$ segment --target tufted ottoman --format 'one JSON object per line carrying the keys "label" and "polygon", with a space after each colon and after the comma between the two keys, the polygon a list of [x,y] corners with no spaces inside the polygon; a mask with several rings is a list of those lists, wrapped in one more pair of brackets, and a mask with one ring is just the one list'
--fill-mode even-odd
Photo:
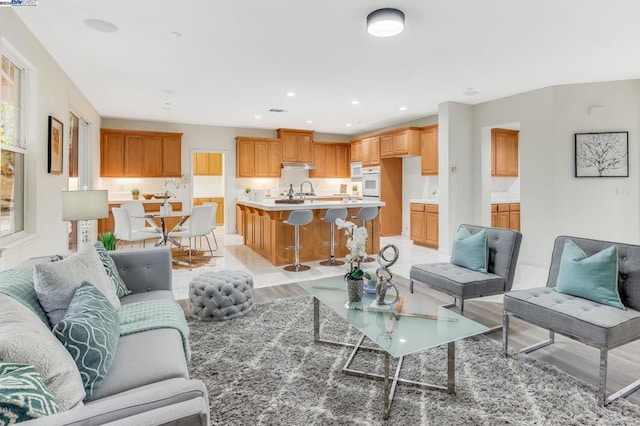
{"label": "tufted ottoman", "polygon": [[250,311],[253,304],[252,299],[253,279],[250,274],[238,271],[225,270],[214,272],[209,272],[199,275],[191,281],[189,293],[190,314],[194,319],[221,321],[235,318],[243,315]]}

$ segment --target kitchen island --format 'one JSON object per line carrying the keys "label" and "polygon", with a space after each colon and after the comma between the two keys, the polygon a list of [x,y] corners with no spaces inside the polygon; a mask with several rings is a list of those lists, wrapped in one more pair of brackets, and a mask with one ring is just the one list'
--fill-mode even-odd
{"label": "kitchen island", "polygon": [[[260,202],[238,199],[236,203],[236,222],[238,234],[243,235],[245,244],[276,266],[290,264],[294,262],[294,254],[292,249],[287,249],[294,246],[294,227],[283,223],[291,211],[308,209],[313,211],[313,221],[300,229],[300,262],[320,261],[329,259],[331,247],[327,244],[330,240],[330,224],[320,220],[329,208],[344,207],[348,209],[347,220],[353,220],[351,216],[356,216],[361,207],[383,207],[385,202],[362,200],[349,202],[318,200],[306,200],[301,204],[278,204],[273,200],[269,199]],[[380,248],[380,225],[379,216],[373,220],[367,222],[368,235],[366,252],[370,254],[376,254]],[[347,235],[336,227],[335,238],[335,258],[343,258],[348,252],[346,245]],[[353,221],[359,226],[359,222]]]}

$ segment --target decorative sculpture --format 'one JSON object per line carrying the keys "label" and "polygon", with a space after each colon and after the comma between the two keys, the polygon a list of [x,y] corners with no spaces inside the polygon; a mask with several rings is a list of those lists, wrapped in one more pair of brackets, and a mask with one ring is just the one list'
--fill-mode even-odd
{"label": "decorative sculpture", "polygon": [[[394,245],[387,245],[380,250],[377,257],[377,261],[380,266],[376,271],[376,275],[378,278],[378,283],[376,287],[376,294],[377,296],[376,301],[377,305],[390,305],[396,302],[399,297],[399,289],[391,282],[393,275],[388,268],[395,264],[398,259],[399,253],[398,247]],[[395,299],[391,302],[385,302],[387,287],[390,285],[395,291]],[[393,250],[393,255],[388,259],[385,253],[389,249]]]}

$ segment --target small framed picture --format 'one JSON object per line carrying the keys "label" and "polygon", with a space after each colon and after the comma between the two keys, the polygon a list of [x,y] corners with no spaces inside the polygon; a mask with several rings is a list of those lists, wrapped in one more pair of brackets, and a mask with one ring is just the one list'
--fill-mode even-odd
{"label": "small framed picture", "polygon": [[48,172],[52,174],[62,174],[63,168],[63,124],[58,120],[55,117],[49,116],[48,129]]}
{"label": "small framed picture", "polygon": [[628,142],[628,132],[602,132],[598,133],[575,133],[575,177],[629,177]]}

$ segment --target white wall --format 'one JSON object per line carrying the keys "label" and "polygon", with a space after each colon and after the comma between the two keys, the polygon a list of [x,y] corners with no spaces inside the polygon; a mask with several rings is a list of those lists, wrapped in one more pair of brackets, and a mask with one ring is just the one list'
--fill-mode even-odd
{"label": "white wall", "polygon": [[[61,210],[60,191],[67,187],[68,165],[68,142],[69,110],[73,111],[91,124],[90,129],[90,136],[92,144],[92,168],[90,181],[94,181],[99,174],[99,161],[96,154],[99,143],[100,116],[89,102],[12,10],[4,6],[0,11],[0,42],[4,47],[8,44],[17,50],[34,68],[32,90],[31,119],[28,123],[26,169],[27,173],[26,182],[27,191],[26,204],[26,235],[22,236],[3,238],[0,244],[5,249],[0,260],[0,269],[9,268],[30,257],[67,252],[67,239],[68,223],[62,221]],[[62,175],[52,175],[47,173],[48,115],[55,117],[64,124],[64,171]]]}

